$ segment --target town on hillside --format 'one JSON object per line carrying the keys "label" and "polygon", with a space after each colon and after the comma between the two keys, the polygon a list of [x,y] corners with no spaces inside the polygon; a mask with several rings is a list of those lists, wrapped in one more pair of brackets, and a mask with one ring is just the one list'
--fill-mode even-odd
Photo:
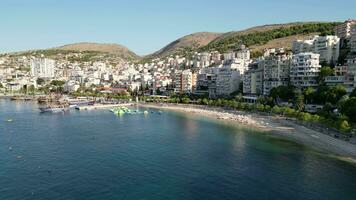
{"label": "town on hillside", "polygon": [[211,99],[224,98],[233,98],[237,96],[245,102],[254,103],[265,97],[273,97],[275,102],[292,106],[301,94],[304,102],[303,110],[314,113],[329,104],[336,105],[343,95],[355,95],[356,79],[356,20],[348,20],[335,26],[332,35],[316,35],[304,40],[296,40],[292,42],[290,50],[282,47],[265,49],[261,55],[252,57],[249,47],[242,44],[235,47],[233,51],[222,52],[212,51],[196,52],[188,56],[174,55],[162,58],[153,58],[145,62],[120,61],[116,62],[108,59],[104,56],[93,59],[86,59],[85,52],[71,52],[53,59],[45,54],[3,54],[0,58],[0,93],[6,94],[27,93],[41,93],[58,92],[71,94],[76,93],[109,93],[130,94],[134,96],[153,95],[170,96],[174,95],[192,97],[199,97]]}

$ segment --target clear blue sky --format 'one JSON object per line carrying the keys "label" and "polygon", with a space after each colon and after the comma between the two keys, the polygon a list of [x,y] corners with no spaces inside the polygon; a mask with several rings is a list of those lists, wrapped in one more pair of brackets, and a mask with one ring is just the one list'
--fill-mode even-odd
{"label": "clear blue sky", "polygon": [[151,53],[161,48],[165,45],[180,37],[191,33],[203,31],[218,32],[223,32],[243,29],[258,25],[302,21],[343,21],[349,18],[356,18],[356,0],[229,0],[93,0],[0,0],[0,52],[9,52],[23,50],[54,47],[75,42],[87,42],[118,43],[126,46],[141,55]]}

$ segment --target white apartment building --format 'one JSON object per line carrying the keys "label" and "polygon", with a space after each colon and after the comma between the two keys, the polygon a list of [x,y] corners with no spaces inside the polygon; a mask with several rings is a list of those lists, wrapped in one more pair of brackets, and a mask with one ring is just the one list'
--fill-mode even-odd
{"label": "white apartment building", "polygon": [[292,56],[287,54],[281,54],[279,55],[271,55],[267,57],[266,58],[263,62],[264,75],[263,80],[264,80],[263,87],[263,92],[264,96],[269,94],[271,89],[282,85],[288,85],[289,79],[290,66],[291,62]]}
{"label": "white apartment building", "polygon": [[320,36],[322,37],[317,37],[314,43],[315,48],[314,53],[320,54],[319,62],[323,62],[336,64],[338,60],[339,56],[340,40],[337,36]]}
{"label": "white apartment building", "polygon": [[195,73],[191,73],[193,72],[190,70],[182,70],[184,71],[180,71],[176,72],[175,77],[175,82],[174,80],[175,88],[175,92],[184,94],[185,93],[191,93],[194,89],[196,85],[196,77],[197,77]]}
{"label": "white apartment building", "polygon": [[347,59],[347,65],[343,66],[338,66],[334,68],[335,72],[333,76],[326,76],[325,81],[326,85],[332,86],[336,85],[341,84],[345,87],[348,93],[351,93],[356,86],[356,56],[354,55],[349,55]]}
{"label": "white apartment building", "polygon": [[250,60],[250,50],[243,45],[241,45],[240,50],[239,49],[236,53],[235,51],[235,56],[233,56],[237,59],[248,60]]}
{"label": "white apartment building", "polygon": [[42,58],[31,58],[31,63],[30,61],[31,69],[31,76],[39,78],[54,78],[55,74],[55,62],[54,60],[41,57]]}
{"label": "white apartment building", "polygon": [[336,64],[338,60],[339,56],[340,40],[337,36],[314,36],[312,39],[308,40],[297,40],[293,42],[292,46],[292,50],[294,54],[304,53],[308,52],[312,52],[317,54],[321,54],[319,59],[320,63],[324,63],[323,62]]}
{"label": "white apartment building", "polygon": [[243,76],[243,93],[247,95],[259,96],[260,95],[263,93],[263,78],[264,74],[263,65],[263,60],[257,60],[257,61],[250,64],[248,69]]}
{"label": "white apartment building", "polygon": [[316,37],[318,37],[319,36],[314,36],[314,37],[308,40],[297,40],[293,41],[292,46],[292,52],[295,54],[297,54],[305,52],[313,52],[315,48],[314,47],[314,41]]}
{"label": "white apartment building", "polygon": [[216,95],[219,96],[228,96],[232,93],[236,91],[238,91],[241,80],[241,78],[240,71],[239,71],[235,69],[230,66],[224,66],[220,68],[219,68],[217,73],[216,76]]}
{"label": "white apartment building", "polygon": [[350,42],[351,52],[356,53],[356,20],[355,22],[352,26],[351,31],[351,37]]}
{"label": "white apartment building", "polygon": [[219,64],[221,61],[221,55],[218,51],[214,51],[210,53],[211,61],[211,62],[215,64]]}
{"label": "white apartment building", "polygon": [[341,39],[346,39],[350,37],[351,35],[351,26],[354,24],[356,24],[356,20],[352,20],[350,19],[341,24],[336,26],[334,29],[335,33],[335,35]]}
{"label": "white apartment building", "polygon": [[298,88],[303,89],[309,87],[315,87],[318,85],[317,80],[318,74],[319,76],[321,66],[319,63],[319,54],[309,53],[298,53],[300,54],[293,55],[293,57],[290,69],[290,78],[291,84],[297,87]]}
{"label": "white apartment building", "polygon": [[252,60],[248,60],[237,58],[235,58],[227,62],[225,62],[223,66],[228,66],[232,69],[239,71],[239,72],[241,75],[245,73],[245,72],[248,68],[249,64],[253,61]]}
{"label": "white apartment building", "polygon": [[216,96],[216,79],[218,72],[219,68],[217,67],[208,67],[210,68],[205,68],[200,70],[198,75],[197,76],[196,90],[193,92],[197,95],[208,95],[210,99],[211,98],[215,98]]}
{"label": "white apartment building", "polygon": [[80,84],[78,82],[71,80],[67,81],[64,85],[63,88],[65,92],[75,92],[80,88]]}
{"label": "white apartment building", "polygon": [[193,60],[194,58],[194,64],[193,64],[195,68],[202,68],[206,67],[210,65],[210,53],[206,52],[201,52],[203,53],[198,53],[194,55]]}

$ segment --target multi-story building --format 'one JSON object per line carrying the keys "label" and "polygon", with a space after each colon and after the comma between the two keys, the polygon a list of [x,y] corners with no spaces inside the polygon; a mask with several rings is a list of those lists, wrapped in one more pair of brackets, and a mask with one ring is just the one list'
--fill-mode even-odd
{"label": "multi-story building", "polygon": [[31,74],[33,77],[44,78],[54,78],[55,74],[55,62],[54,60],[41,57],[42,58],[32,58],[31,61]]}
{"label": "multi-story building", "polygon": [[314,47],[314,41],[316,37],[318,37],[319,36],[314,36],[313,38],[306,40],[297,40],[293,41],[292,46],[292,52],[295,54],[297,54],[305,52],[313,52],[315,48]]}
{"label": "multi-story building", "polygon": [[334,71],[334,75],[337,76],[343,76],[347,75],[348,71],[348,67],[347,65],[344,65],[340,66],[335,66]]}
{"label": "multi-story building", "polygon": [[337,36],[319,36],[321,37],[317,37],[314,42],[314,53],[316,53],[320,55],[319,62],[323,63],[324,62],[330,64],[328,63],[336,64],[338,60],[339,56],[340,40]]}
{"label": "multi-story building", "polygon": [[356,24],[355,22],[352,26],[351,31],[350,43],[351,51],[352,53],[356,53]]}
{"label": "multi-story building", "polygon": [[211,62],[215,64],[220,64],[221,60],[221,56],[222,57],[220,53],[218,51],[215,51],[211,52]]}
{"label": "multi-story building", "polygon": [[320,55],[319,61],[321,63],[336,64],[338,60],[339,56],[340,40],[337,36],[315,36],[311,39],[307,40],[297,40],[293,42],[292,46],[292,50],[294,54],[304,53],[308,52],[312,52]]}
{"label": "multi-story building", "polygon": [[356,55],[351,54],[351,55],[348,56],[347,61],[347,72],[345,76],[345,82],[344,84],[347,89],[348,92],[351,92],[355,87],[356,89]]}
{"label": "multi-story building", "polygon": [[263,88],[263,93],[264,95],[268,95],[271,89],[282,85],[288,85],[289,81],[289,75],[291,60],[291,55],[285,54],[274,54],[276,55],[271,55],[267,57],[263,60],[264,76],[263,81],[264,79]]}
{"label": "multi-story building", "polygon": [[319,63],[319,54],[309,53],[298,53],[300,54],[293,55],[293,57],[290,69],[290,78],[291,84],[295,86],[300,89],[304,89],[310,87],[315,87],[318,85],[317,78],[320,72],[321,65]]}
{"label": "multi-story building", "polygon": [[347,65],[343,66],[336,66],[334,69],[335,74],[331,76],[327,76],[325,79],[325,84],[329,86],[342,85],[345,87],[347,92],[351,93],[356,86],[356,56],[354,55],[349,55],[347,59]]}
{"label": "multi-story building", "polygon": [[193,64],[195,68],[201,68],[206,67],[210,65],[210,53],[206,52],[201,52],[203,53],[199,53],[195,55],[194,56],[194,62]]}
{"label": "multi-story building", "polygon": [[208,67],[210,68],[205,68],[201,70],[197,76],[196,90],[193,92],[197,95],[205,95],[210,97],[208,98],[215,98],[216,96],[216,80],[218,71],[218,67]]}
{"label": "multi-story building", "polygon": [[246,45],[241,45],[237,51],[235,53],[234,58],[239,59],[246,60],[250,60],[250,51],[249,49],[244,46]]}
{"label": "multi-story building", "polygon": [[224,66],[220,68],[219,68],[217,73],[216,76],[216,95],[219,96],[228,96],[232,93],[239,90],[239,86],[241,81],[241,78],[240,71],[239,71],[235,69],[231,68],[231,66]]}
{"label": "multi-story building", "polygon": [[247,95],[249,95],[258,96],[263,94],[263,78],[264,74],[263,65],[263,60],[257,60],[249,65],[249,68],[245,73],[243,77],[243,93]]}
{"label": "multi-story building", "polygon": [[185,93],[190,93],[194,90],[196,85],[197,75],[190,70],[182,70],[184,71],[179,71],[176,73],[175,80],[175,92],[184,94]]}
{"label": "multi-story building", "polygon": [[350,19],[341,24],[334,27],[336,28],[334,28],[335,34],[336,36],[343,40],[349,38],[351,35],[351,26],[354,24],[356,24],[356,20],[352,20]]}

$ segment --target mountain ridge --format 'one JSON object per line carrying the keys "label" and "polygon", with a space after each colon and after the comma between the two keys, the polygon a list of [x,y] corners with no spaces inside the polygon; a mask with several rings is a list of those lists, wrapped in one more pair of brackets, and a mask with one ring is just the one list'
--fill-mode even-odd
{"label": "mountain ridge", "polygon": [[123,58],[136,60],[134,59],[138,59],[142,58],[128,48],[122,45],[113,43],[104,43],[84,42],[78,42],[80,43],[75,43],[63,45],[64,46],[55,47],[54,49],[68,50],[71,51],[93,51],[112,54]]}
{"label": "mountain ridge", "polygon": [[[188,56],[195,52],[210,51],[217,50],[222,53],[229,50],[233,50],[240,43],[244,44],[254,52],[260,52],[265,48],[274,48],[285,47],[290,50],[292,41],[296,39],[305,39],[315,34],[319,34],[324,31],[331,33],[334,27],[338,22],[290,22],[292,23],[269,24],[256,26],[241,30],[220,33],[216,32],[198,32],[183,36],[166,45],[154,53],[144,56],[140,56],[128,48],[120,44],[110,43],[80,42],[68,44],[57,47],[41,50],[32,50],[24,51],[22,52],[45,51],[79,51],[104,53],[118,57],[128,61],[147,61],[156,58],[163,58],[172,55],[179,55]],[[252,41],[249,37],[254,37]],[[287,32],[285,35],[283,31]]]}

